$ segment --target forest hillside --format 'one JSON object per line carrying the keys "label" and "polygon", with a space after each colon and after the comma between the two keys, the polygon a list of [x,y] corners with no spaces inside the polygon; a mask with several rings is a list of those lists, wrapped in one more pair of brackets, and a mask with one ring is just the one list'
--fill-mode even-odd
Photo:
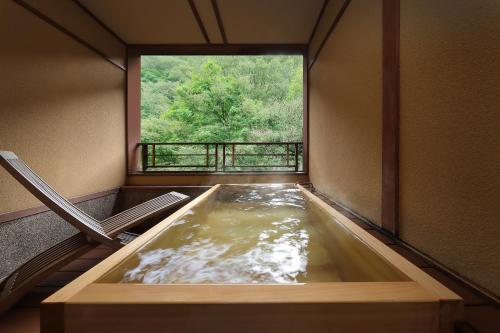
{"label": "forest hillside", "polygon": [[229,142],[244,141],[268,142],[302,141],[303,81],[302,56],[141,56],[141,142]]}

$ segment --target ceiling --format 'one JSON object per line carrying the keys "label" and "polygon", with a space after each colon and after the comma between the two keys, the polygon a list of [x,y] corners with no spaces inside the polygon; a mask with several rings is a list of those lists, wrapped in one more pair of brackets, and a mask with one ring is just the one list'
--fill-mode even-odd
{"label": "ceiling", "polygon": [[324,2],[323,0],[163,0],[79,0],[83,5],[128,44],[221,44],[225,41],[230,44],[307,44]]}

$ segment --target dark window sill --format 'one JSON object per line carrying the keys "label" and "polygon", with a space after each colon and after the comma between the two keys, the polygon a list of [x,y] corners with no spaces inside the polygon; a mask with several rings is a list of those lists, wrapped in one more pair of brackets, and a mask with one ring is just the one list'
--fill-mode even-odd
{"label": "dark window sill", "polygon": [[309,174],[306,172],[269,172],[265,171],[261,172],[208,172],[163,172],[160,171],[156,172],[142,172],[128,173],[128,176],[204,176],[208,177],[221,176],[256,176],[263,175],[261,176],[270,175],[282,175],[286,176],[295,175],[306,176]]}

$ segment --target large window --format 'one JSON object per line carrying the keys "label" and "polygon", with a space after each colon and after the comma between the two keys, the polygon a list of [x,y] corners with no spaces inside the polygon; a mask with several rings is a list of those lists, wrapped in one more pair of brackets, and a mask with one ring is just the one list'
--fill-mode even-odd
{"label": "large window", "polygon": [[267,55],[263,56],[141,56],[141,141],[145,150],[143,163],[147,171],[226,171],[302,171],[303,113],[303,57],[299,55]]}

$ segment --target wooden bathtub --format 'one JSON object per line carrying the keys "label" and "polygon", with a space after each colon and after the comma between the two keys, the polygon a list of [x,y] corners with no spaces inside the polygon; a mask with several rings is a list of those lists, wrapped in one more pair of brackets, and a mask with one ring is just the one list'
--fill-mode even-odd
{"label": "wooden bathtub", "polygon": [[461,298],[308,191],[298,186],[308,201],[330,217],[329,223],[336,223],[376,255],[389,263],[403,278],[394,281],[324,282],[272,284],[157,284],[113,283],[106,281],[106,276],[165,230],[187,212],[208,200],[219,190],[220,185],[216,185],[144,234],[50,297],[42,303],[41,322],[42,333],[57,332],[121,332],[274,332],[453,332],[454,323],[461,320],[463,303]]}

